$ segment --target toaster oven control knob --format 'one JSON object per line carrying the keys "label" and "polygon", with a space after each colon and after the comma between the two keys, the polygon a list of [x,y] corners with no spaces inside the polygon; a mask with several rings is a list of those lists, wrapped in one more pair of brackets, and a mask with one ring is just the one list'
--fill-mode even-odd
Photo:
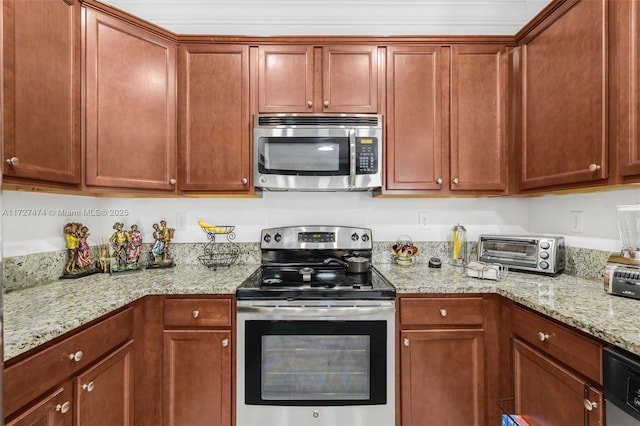
{"label": "toaster oven control knob", "polygon": [[265,234],[265,236],[263,238],[264,242],[268,243],[271,242],[272,237],[271,236],[270,234]]}
{"label": "toaster oven control knob", "polygon": [[548,269],[549,267],[549,263],[545,261],[541,261],[539,264],[539,267],[542,269]]}
{"label": "toaster oven control knob", "polygon": [[319,411],[315,410],[314,410],[312,414],[313,418],[317,419],[317,417],[318,419],[320,415]]}
{"label": "toaster oven control knob", "polygon": [[368,234],[363,234],[361,238],[362,241],[365,242],[369,241],[370,238]]}
{"label": "toaster oven control knob", "polygon": [[274,238],[276,242],[280,242],[282,239],[282,238],[281,234],[277,233],[276,233],[274,237]]}
{"label": "toaster oven control knob", "polygon": [[540,248],[545,249],[545,250],[550,248],[550,246],[549,242],[545,241],[541,241],[543,242],[540,242]]}
{"label": "toaster oven control knob", "polygon": [[357,233],[353,233],[351,236],[352,241],[356,241],[360,238],[359,237]]}
{"label": "toaster oven control knob", "polygon": [[544,251],[540,253],[540,257],[543,259],[548,259],[549,257],[549,253],[545,251]]}

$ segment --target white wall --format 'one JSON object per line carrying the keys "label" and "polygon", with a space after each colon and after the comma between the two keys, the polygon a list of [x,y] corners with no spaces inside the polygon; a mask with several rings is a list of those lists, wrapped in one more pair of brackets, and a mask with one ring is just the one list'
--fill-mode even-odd
{"label": "white wall", "polygon": [[[640,189],[631,189],[608,191],[585,194],[553,195],[530,198],[373,198],[367,193],[287,193],[265,192],[263,198],[195,198],[159,199],[101,198],[9,191],[3,191],[2,219],[4,256],[9,257],[64,249],[63,226],[67,221],[77,221],[89,226],[91,234],[90,243],[95,244],[109,238],[115,221],[123,221],[127,227],[134,223],[139,225],[145,241],[151,241],[151,225],[163,218],[177,230],[174,242],[206,242],[206,236],[196,223],[201,219],[214,224],[236,226],[237,242],[258,242],[260,229],[283,225],[326,224],[361,226],[372,228],[375,241],[393,241],[403,235],[408,235],[415,240],[442,241],[448,239],[452,225],[460,223],[467,227],[469,240],[476,239],[480,233],[544,233],[564,235],[571,246],[603,250],[618,251],[621,245],[616,224],[615,206],[621,204],[640,204]],[[583,233],[570,232],[569,215],[571,211],[583,211]],[[419,212],[427,212],[429,230],[419,227]],[[177,219],[180,215],[185,217],[184,227]]]}

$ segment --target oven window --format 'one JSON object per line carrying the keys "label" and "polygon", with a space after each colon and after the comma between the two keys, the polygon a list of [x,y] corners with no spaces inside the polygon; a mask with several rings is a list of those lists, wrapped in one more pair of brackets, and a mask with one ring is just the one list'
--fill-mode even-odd
{"label": "oven window", "polygon": [[264,137],[259,139],[259,172],[263,174],[306,175],[312,176],[331,175],[349,175],[348,138],[343,137]]}
{"label": "oven window", "polygon": [[246,403],[264,405],[358,405],[386,403],[386,321],[246,321],[246,376]]}
{"label": "oven window", "polygon": [[506,256],[515,260],[536,260],[537,256],[537,245],[533,243],[525,242],[501,241],[488,241],[484,243],[484,250],[483,255],[488,255],[494,257],[504,257]]}

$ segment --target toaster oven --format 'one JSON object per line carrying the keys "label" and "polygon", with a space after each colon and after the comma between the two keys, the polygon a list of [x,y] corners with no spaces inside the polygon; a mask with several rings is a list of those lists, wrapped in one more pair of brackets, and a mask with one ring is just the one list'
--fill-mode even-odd
{"label": "toaster oven", "polygon": [[480,235],[478,245],[478,261],[490,263],[499,263],[505,265],[510,269],[551,275],[555,275],[563,271],[565,267],[565,244],[564,237],[543,235]]}

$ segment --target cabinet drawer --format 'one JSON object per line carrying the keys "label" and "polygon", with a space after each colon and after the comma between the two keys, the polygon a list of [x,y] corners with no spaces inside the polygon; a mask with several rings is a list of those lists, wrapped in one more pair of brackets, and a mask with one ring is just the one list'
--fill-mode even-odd
{"label": "cabinet drawer", "polygon": [[400,304],[400,320],[402,325],[481,325],[483,322],[483,299],[480,297],[464,297],[462,298],[402,298]]}
{"label": "cabinet drawer", "polygon": [[164,326],[231,326],[231,299],[166,299],[164,303]]}
{"label": "cabinet drawer", "polygon": [[550,320],[545,319],[540,315],[515,306],[512,313],[512,333],[539,349],[598,384],[602,383],[601,375],[602,355],[602,345],[599,343]]}
{"label": "cabinet drawer", "polygon": [[129,308],[57,343],[5,369],[4,374],[4,413],[6,417],[21,407],[37,398],[44,392],[83,369],[118,345],[128,340],[132,336],[133,322],[133,308]]}

